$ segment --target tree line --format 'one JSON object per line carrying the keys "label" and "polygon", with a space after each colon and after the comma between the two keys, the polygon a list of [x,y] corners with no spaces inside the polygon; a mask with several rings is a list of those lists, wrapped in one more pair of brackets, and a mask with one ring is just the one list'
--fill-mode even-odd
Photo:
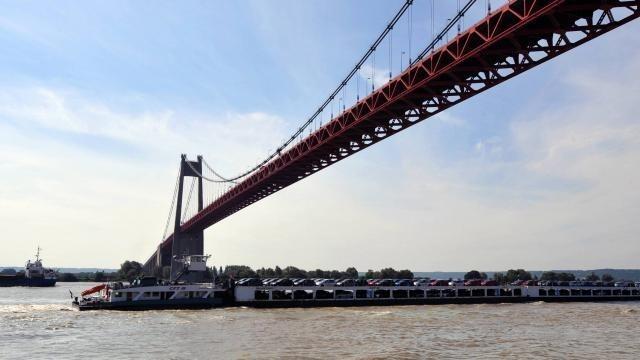
{"label": "tree line", "polygon": [[[497,272],[493,274],[493,280],[501,284],[508,284],[518,280],[528,281],[529,280],[552,281],[575,281],[576,277],[573,273],[563,272],[545,271],[538,277],[523,269],[510,269],[505,272]],[[615,281],[614,277],[610,274],[604,273],[601,277],[593,272],[584,278],[584,280],[593,282],[596,281],[611,282]],[[488,277],[486,273],[482,273],[476,270],[473,270],[465,274],[464,278],[465,280],[478,279],[487,279]]]}
{"label": "tree line", "polygon": [[[389,267],[375,271],[370,269],[362,275],[353,267],[349,267],[343,271],[318,269],[312,270],[306,270],[293,266],[254,269],[245,265],[228,265],[223,268],[214,266],[207,269],[207,279],[217,279],[221,281],[229,279],[252,278],[331,278],[340,279],[344,278],[361,279],[414,279],[414,273],[407,269],[399,270]],[[124,261],[117,272],[108,273],[101,271],[93,273],[58,273],[58,281],[93,281],[97,282],[116,281],[131,281],[143,275],[142,264],[135,261]],[[491,278],[500,284],[508,284],[518,280],[565,281],[573,281],[577,279],[573,273],[548,271],[544,272],[538,277],[523,269],[510,269],[505,272],[495,272]],[[607,273],[599,276],[593,272],[585,277],[585,281],[597,281],[610,282],[615,281],[614,277]],[[475,270],[471,270],[464,275],[464,280],[480,279],[485,280],[490,277],[485,273]],[[170,268],[166,267],[161,270],[162,274],[155,275],[168,279]]]}
{"label": "tree line", "polygon": [[126,281],[130,282],[143,275],[141,263],[134,261],[126,261],[121,264],[119,271],[113,272],[98,271],[94,272],[68,273],[57,273],[57,279],[60,282],[99,282],[122,281]]}
{"label": "tree line", "polygon": [[356,279],[360,278],[367,279],[399,278],[408,279],[414,279],[414,274],[409,270],[396,270],[390,267],[375,271],[370,269],[361,277],[356,267],[349,267],[343,271],[335,270],[324,270],[322,269],[308,270],[301,269],[294,266],[287,266],[282,269],[279,265],[274,268],[262,268],[255,270],[248,266],[244,265],[228,265],[223,268],[212,267],[213,276],[220,278],[231,278],[235,279],[244,278],[332,278],[336,279],[349,278]]}

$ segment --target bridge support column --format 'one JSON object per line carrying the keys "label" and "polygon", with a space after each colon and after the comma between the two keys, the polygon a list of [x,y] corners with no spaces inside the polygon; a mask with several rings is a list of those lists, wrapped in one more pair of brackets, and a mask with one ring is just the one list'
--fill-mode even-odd
{"label": "bridge support column", "polygon": [[171,281],[176,280],[184,265],[179,261],[182,256],[187,255],[204,255],[204,241],[203,230],[191,230],[188,232],[181,232],[181,226],[183,189],[185,177],[198,177],[198,211],[201,211],[203,207],[202,175],[202,157],[198,155],[198,161],[188,161],[184,153],[181,157],[181,161],[174,226],[173,240],[172,245],[170,263],[171,268],[170,277]]}

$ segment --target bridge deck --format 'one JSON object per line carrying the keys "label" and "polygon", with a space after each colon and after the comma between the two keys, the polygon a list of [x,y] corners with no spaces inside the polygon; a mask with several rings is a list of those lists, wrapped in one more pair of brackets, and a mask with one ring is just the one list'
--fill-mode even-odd
{"label": "bridge deck", "polygon": [[[640,0],[512,0],[441,47],[415,63],[405,71],[286,151],[213,202],[182,225],[182,232],[205,229],[247,206],[268,196],[353,154],[467,99],[595,38],[640,16]],[[170,249],[173,236],[169,235],[159,249]]]}

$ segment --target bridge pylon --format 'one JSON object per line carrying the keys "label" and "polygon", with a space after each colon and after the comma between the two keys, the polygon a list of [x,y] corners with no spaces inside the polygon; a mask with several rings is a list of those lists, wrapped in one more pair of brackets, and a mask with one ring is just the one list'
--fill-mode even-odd
{"label": "bridge pylon", "polygon": [[[180,261],[185,255],[203,255],[204,251],[204,235],[202,229],[190,229],[186,231],[182,230],[183,199],[184,181],[185,177],[194,177],[198,179],[197,184],[197,208],[198,212],[203,211],[203,189],[202,168],[203,160],[202,156],[198,156],[196,161],[192,161],[188,160],[186,154],[182,154],[175,200],[175,213],[173,233],[171,236],[172,242],[170,247],[163,243],[158,246],[153,256],[149,258],[143,267],[144,274],[158,277],[173,281],[184,268],[184,263]],[[165,269],[170,269],[168,275]],[[199,279],[187,279],[195,281]],[[182,279],[186,278],[183,274]]]}
{"label": "bridge pylon", "polygon": [[[202,172],[202,156],[198,156],[196,161],[192,161],[188,160],[186,154],[181,154],[181,162],[178,187],[173,236],[174,238],[171,249],[170,264],[171,269],[170,274],[170,280],[174,281],[183,268],[183,263],[179,261],[183,255],[202,255],[204,252],[204,239],[203,230],[191,230],[184,232],[181,230],[184,177],[195,177],[198,179],[197,200],[198,211],[202,211],[203,207],[203,180],[201,176]],[[164,259],[166,262],[166,254]]]}

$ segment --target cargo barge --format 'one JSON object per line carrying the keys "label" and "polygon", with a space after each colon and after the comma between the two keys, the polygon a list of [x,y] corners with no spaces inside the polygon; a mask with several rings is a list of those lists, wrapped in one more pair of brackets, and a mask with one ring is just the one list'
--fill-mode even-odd
{"label": "cargo barge", "polygon": [[503,303],[516,303],[542,301],[549,302],[584,302],[607,301],[640,301],[640,288],[599,287],[582,287],[500,286],[477,287],[461,286],[399,286],[389,287],[355,286],[351,287],[298,288],[294,287],[235,287],[234,292],[235,305],[255,307],[298,307],[411,305],[464,304]]}
{"label": "cargo barge", "polygon": [[[536,302],[534,301],[560,302],[640,301],[640,286],[632,283],[621,286],[594,286],[555,284],[547,286],[529,285],[506,285],[470,286],[454,283],[444,286],[433,286],[427,283],[386,286],[338,286],[334,282],[322,281],[316,286],[295,286],[289,282],[285,285],[237,285],[222,286],[209,283],[188,283],[159,281],[151,277],[147,277],[126,286],[120,283],[103,284],[84,291],[80,299],[74,298],[73,305],[80,310],[101,310],[106,309],[121,310],[179,309],[209,308],[239,306],[262,308],[374,306],[397,305],[481,304]],[[185,259],[186,269],[193,272],[195,268],[202,268],[207,259],[202,256],[192,256]]]}
{"label": "cargo barge", "polygon": [[40,247],[38,247],[34,263],[30,260],[26,263],[23,274],[4,275],[0,275],[0,287],[13,287],[17,286],[32,287],[48,287],[55,286],[57,280],[57,276],[55,270],[49,268],[45,268],[40,257]]}
{"label": "cargo barge", "polygon": [[[414,286],[379,287],[365,286],[342,287],[334,286],[325,287],[263,286],[240,286],[227,288],[210,284],[148,285],[133,285],[125,288],[111,287],[105,284],[94,290],[98,292],[97,296],[76,300],[72,303],[80,310],[112,309],[117,310],[131,310],[201,308],[240,306],[263,308],[310,307],[338,307],[361,306],[468,304],[520,303],[540,301],[551,302],[640,301],[640,288],[600,287],[571,287],[509,286],[473,287],[464,286],[448,287]],[[145,281],[155,281],[155,278],[146,278]]]}

